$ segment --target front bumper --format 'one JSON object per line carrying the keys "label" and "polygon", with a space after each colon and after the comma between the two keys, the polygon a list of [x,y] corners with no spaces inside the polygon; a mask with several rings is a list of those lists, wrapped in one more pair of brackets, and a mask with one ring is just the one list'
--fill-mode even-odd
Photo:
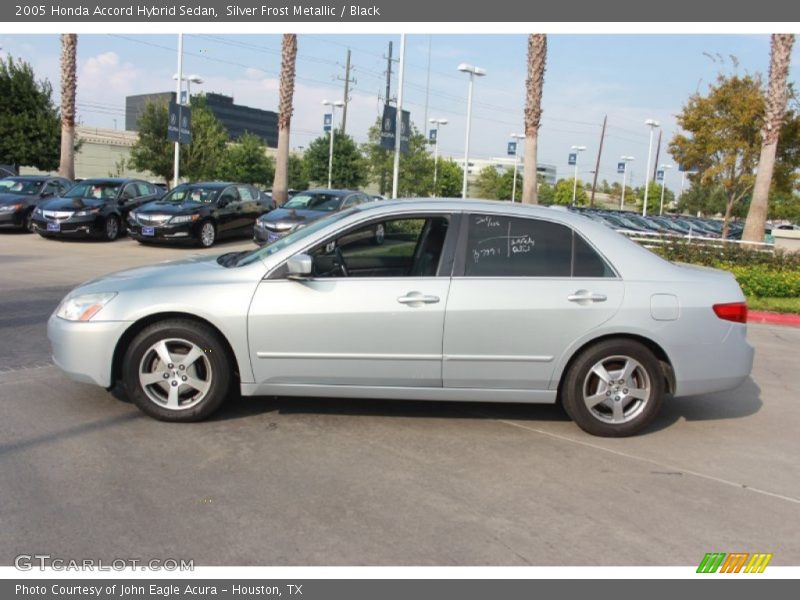
{"label": "front bumper", "polygon": [[130,324],[126,321],[75,322],[62,319],[52,314],[47,323],[47,333],[51,344],[53,361],[61,369],[72,379],[79,382],[96,384],[106,388],[112,386],[112,367],[114,352],[119,339]]}
{"label": "front bumper", "polygon": [[272,243],[286,236],[289,232],[288,230],[284,231],[275,231],[256,226],[254,229],[254,235],[253,240],[257,245],[262,246]]}
{"label": "front bumper", "polygon": [[54,223],[54,221],[46,220],[40,217],[33,217],[33,223],[36,231],[45,235],[52,236],[58,236],[62,235],[69,236],[94,236],[103,234],[105,227],[104,219],[96,215],[88,215],[81,217],[71,217],[68,219],[58,221],[59,227],[58,231],[48,229],[48,223]]}
{"label": "front bumper", "polygon": [[25,221],[25,212],[24,208],[19,210],[11,211],[0,211],[0,228],[20,228],[25,226],[24,219]]}
{"label": "front bumper", "polygon": [[[195,229],[196,222],[186,223],[175,225],[163,224],[165,225],[143,226],[128,219],[127,228],[128,233],[133,239],[144,242],[151,241],[169,241],[182,242],[193,241],[197,239],[197,233]],[[145,235],[142,231],[148,231],[148,226],[153,235]]]}

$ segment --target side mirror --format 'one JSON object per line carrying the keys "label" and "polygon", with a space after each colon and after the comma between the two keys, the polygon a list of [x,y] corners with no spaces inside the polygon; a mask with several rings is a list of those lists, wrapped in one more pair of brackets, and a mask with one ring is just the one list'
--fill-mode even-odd
{"label": "side mirror", "polygon": [[287,263],[288,279],[299,281],[305,280],[312,274],[312,257],[307,254],[298,254],[288,259]]}

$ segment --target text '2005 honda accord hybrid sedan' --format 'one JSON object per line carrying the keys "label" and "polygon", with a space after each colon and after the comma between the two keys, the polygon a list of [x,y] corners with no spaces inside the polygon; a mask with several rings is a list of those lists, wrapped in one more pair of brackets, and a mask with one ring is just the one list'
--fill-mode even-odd
{"label": "text '2005 honda accord hybrid sedan'", "polygon": [[[638,433],[654,418],[664,398],[727,390],[739,385],[750,373],[754,353],[746,340],[746,307],[742,292],[730,273],[669,263],[599,223],[562,210],[477,201],[445,200],[408,200],[365,204],[321,219],[261,249],[136,268],[93,280],[71,291],[48,321],[55,362],[74,379],[107,387],[121,381],[129,397],[147,414],[166,421],[193,421],[211,415],[236,385],[244,395],[552,403],[559,401],[579,427],[595,435],[622,436]],[[384,243],[375,245],[370,234],[379,223],[384,228]]]}

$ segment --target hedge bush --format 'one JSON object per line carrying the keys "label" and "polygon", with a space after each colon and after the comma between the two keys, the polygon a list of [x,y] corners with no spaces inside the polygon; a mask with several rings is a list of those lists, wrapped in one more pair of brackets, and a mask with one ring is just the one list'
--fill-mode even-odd
{"label": "hedge bush", "polygon": [[669,245],[665,245],[652,250],[668,260],[708,266],[727,270],[733,273],[745,294],[749,296],[781,298],[793,298],[800,297],[800,253],[786,253],[779,250],[772,252],[762,252],[743,248],[737,244],[726,244],[719,246],[711,246],[694,243],[679,242]]}

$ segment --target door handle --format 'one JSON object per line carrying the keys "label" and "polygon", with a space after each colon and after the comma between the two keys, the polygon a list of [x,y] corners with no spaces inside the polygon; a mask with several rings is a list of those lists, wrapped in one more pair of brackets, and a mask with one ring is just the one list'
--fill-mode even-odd
{"label": "door handle", "polygon": [[593,293],[586,290],[578,290],[573,294],[568,296],[567,300],[571,302],[583,303],[596,302],[605,302],[608,297],[604,294]]}
{"label": "door handle", "polygon": [[438,296],[428,295],[424,295],[419,292],[410,292],[405,296],[397,297],[397,302],[403,304],[411,306],[425,304],[439,303],[440,299]]}

